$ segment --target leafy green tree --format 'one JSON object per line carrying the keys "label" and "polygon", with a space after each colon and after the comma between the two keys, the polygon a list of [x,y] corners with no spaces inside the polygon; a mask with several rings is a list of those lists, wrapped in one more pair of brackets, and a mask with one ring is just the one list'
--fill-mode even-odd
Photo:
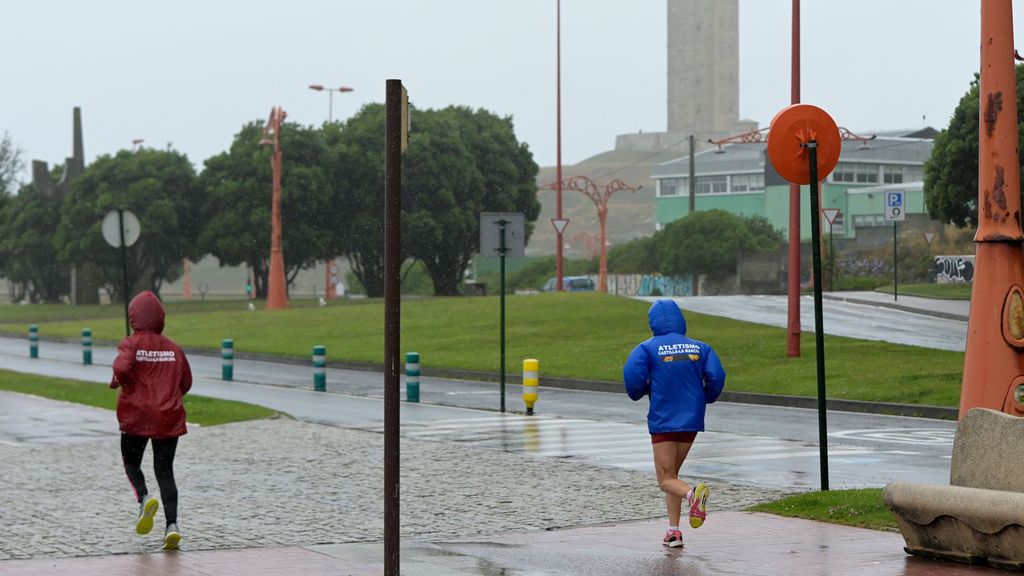
{"label": "leafy green tree", "polygon": [[8,132],[5,131],[0,139],[0,198],[9,196],[17,187],[19,175],[24,168],[24,164],[21,157],[22,151],[13,141]]}
{"label": "leafy green tree", "polygon": [[199,210],[203,203],[202,193],[197,186],[194,169],[186,156],[176,151],[143,148],[137,151],[122,150],[113,156],[105,155],[96,160],[75,183],[71,191],[65,199],[55,237],[55,243],[62,262],[92,262],[99,268],[101,279],[115,299],[123,300],[120,251],[110,247],[101,236],[102,222],[108,212],[115,209],[129,210],[139,218],[141,230],[140,240],[128,249],[128,279],[131,292],[147,288],[158,294],[164,281],[172,282],[181,275],[183,258],[196,260],[201,254],[196,241],[200,225]]}
{"label": "leafy green tree", "polygon": [[[924,184],[925,202],[930,216],[934,219],[961,227],[977,227],[979,129],[979,81],[976,73],[967,93],[961,98],[948,127],[936,137],[931,156],[926,162],[924,168],[925,175]],[[1024,65],[1018,65],[1015,70],[1016,78],[1017,117],[1019,148],[1024,145]],[[1020,159],[1024,168],[1024,155]]]}
{"label": "leafy green tree", "polygon": [[444,109],[416,111],[416,131],[412,134],[403,172],[403,192],[408,200],[403,203],[408,237],[407,248],[410,256],[422,260],[433,280],[435,295],[458,295],[465,267],[479,247],[479,217],[481,212],[523,212],[528,223],[526,232],[527,240],[540,210],[535,181],[538,168],[527,145],[517,141],[510,117],[499,117],[483,109],[473,110],[460,106],[451,106]]}
{"label": "leafy green tree", "polygon": [[739,216],[720,209],[692,213],[681,219],[670,223],[654,237],[657,248],[661,271],[667,275],[706,275],[710,281],[720,281],[736,271],[738,255],[743,251],[763,251],[775,249],[782,241],[782,234],[773,228],[765,218]]}
{"label": "leafy green tree", "polygon": [[[254,271],[256,297],[266,297],[271,241],[272,183],[271,146],[259,146],[263,137],[261,121],[245,125],[235,137],[229,150],[207,159],[198,182],[207,199],[202,209],[203,224],[199,244],[203,250],[217,257],[222,266],[246,265]],[[330,160],[329,150],[319,129],[288,123],[282,128],[280,145],[283,153],[281,184],[282,247],[288,285],[292,283],[298,272],[332,256],[332,231],[336,207],[326,167]]]}
{"label": "leafy green tree", "polygon": [[0,261],[5,262],[4,273],[9,282],[17,287],[12,295],[17,301],[27,296],[30,302],[60,303],[70,288],[70,275],[68,267],[59,265],[56,248],[53,242],[53,235],[60,223],[61,205],[60,200],[39,193],[33,185],[22,186],[18,195],[9,199],[4,207],[0,207]]}
{"label": "leafy green tree", "polygon": [[365,106],[339,129],[329,126],[325,128],[326,141],[331,150],[330,179],[335,186],[333,203],[340,208],[335,212],[333,231],[333,247],[336,253],[347,255],[352,271],[370,297],[381,297],[384,292],[384,179],[385,107],[379,103]]}
{"label": "leafy green tree", "polygon": [[624,274],[648,274],[657,272],[661,269],[658,257],[657,243],[653,237],[636,238],[624,244],[610,248],[608,255],[608,270],[613,273]]}

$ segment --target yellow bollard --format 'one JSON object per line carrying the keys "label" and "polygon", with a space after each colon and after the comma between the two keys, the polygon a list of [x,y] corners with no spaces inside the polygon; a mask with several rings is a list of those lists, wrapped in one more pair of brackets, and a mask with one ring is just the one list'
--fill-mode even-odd
{"label": "yellow bollard", "polygon": [[539,368],[539,361],[536,359],[525,359],[523,362],[523,368],[522,387],[523,391],[522,396],[527,408],[526,415],[533,415],[533,407],[538,398]]}

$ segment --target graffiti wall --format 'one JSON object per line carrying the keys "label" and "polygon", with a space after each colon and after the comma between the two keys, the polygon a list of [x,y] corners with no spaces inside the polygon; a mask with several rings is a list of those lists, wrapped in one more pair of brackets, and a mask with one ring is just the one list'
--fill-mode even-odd
{"label": "graffiti wall", "polygon": [[692,276],[669,276],[638,274],[630,275],[608,275],[608,293],[626,296],[691,296],[693,292]]}
{"label": "graffiti wall", "polygon": [[936,283],[970,283],[973,279],[975,257],[972,255],[964,256],[935,256],[935,263]]}

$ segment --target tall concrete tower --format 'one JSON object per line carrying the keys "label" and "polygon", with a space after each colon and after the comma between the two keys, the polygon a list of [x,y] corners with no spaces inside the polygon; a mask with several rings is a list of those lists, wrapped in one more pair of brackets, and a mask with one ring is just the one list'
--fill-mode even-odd
{"label": "tall concrete tower", "polygon": [[667,107],[668,133],[694,133],[700,136],[731,133],[737,129],[739,84],[738,25],[738,0],[667,0]]}

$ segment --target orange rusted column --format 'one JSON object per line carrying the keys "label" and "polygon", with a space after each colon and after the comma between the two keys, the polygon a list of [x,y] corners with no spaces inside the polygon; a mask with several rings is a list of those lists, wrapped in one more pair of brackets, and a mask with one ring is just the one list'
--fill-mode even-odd
{"label": "orange rusted column", "polygon": [[[281,212],[280,206],[281,198],[281,173],[283,153],[280,147],[280,133],[287,113],[279,107],[274,107],[264,131],[264,144],[272,144],[273,148],[272,163],[272,177],[273,181],[272,196],[272,241],[268,283],[267,310],[288,308],[288,302],[286,289],[285,268],[282,249]],[[273,140],[268,140],[266,136],[270,136]]]}
{"label": "orange rusted column", "polygon": [[1024,238],[1021,233],[1018,146],[1018,131],[1011,0],[981,0],[981,52],[978,205],[978,229],[975,239],[977,246],[959,415],[961,419],[971,407],[985,407],[1020,416],[1024,414],[1021,394],[1024,390],[1024,294],[1020,285],[1024,277]]}

